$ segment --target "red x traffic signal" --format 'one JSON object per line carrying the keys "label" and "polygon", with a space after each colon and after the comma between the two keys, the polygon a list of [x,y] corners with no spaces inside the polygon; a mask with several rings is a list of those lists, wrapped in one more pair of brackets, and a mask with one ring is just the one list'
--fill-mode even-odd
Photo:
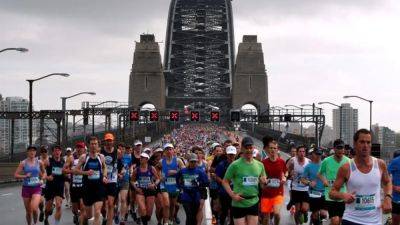
{"label": "red x traffic signal", "polygon": [[179,121],[179,112],[177,111],[171,111],[170,114],[170,121]]}
{"label": "red x traffic signal", "polygon": [[138,121],[140,117],[139,114],[139,112],[137,111],[130,111],[130,117],[129,115],[130,121]]}
{"label": "red x traffic signal", "polygon": [[197,111],[192,111],[191,114],[191,121],[199,121],[200,119],[200,113]]}
{"label": "red x traffic signal", "polygon": [[219,122],[220,118],[220,113],[218,112],[211,112],[210,116],[210,120],[213,122]]}
{"label": "red x traffic signal", "polygon": [[150,114],[150,121],[158,121],[159,119],[159,115],[158,111],[151,111]]}

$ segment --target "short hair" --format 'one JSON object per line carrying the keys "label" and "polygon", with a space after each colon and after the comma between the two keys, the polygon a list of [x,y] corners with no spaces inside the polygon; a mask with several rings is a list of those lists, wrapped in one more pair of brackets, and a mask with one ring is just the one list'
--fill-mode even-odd
{"label": "short hair", "polygon": [[91,136],[89,140],[89,143],[91,141],[95,141],[99,142],[99,139],[95,136]]}
{"label": "short hair", "polygon": [[266,147],[271,143],[277,143],[277,140],[272,137],[268,136],[264,136],[262,140],[264,149]]}
{"label": "short hair", "polygon": [[232,144],[233,143],[232,140],[228,139],[226,140],[225,140],[223,144],[225,145],[226,144]]}
{"label": "short hair", "polygon": [[121,142],[119,143],[118,143],[117,147],[128,147],[124,144],[126,143]]}
{"label": "short hair", "polygon": [[193,153],[196,153],[196,151],[200,151],[204,153],[204,151],[201,147],[197,146],[193,146],[191,149],[192,154]]}
{"label": "short hair", "polygon": [[360,129],[354,134],[353,139],[353,141],[355,142],[360,138],[358,137],[362,134],[368,134],[372,136],[371,131],[370,131],[366,129]]}
{"label": "short hair", "polygon": [[54,145],[52,149],[53,151],[57,149],[63,150],[62,149],[60,145],[55,145],[55,147]]}
{"label": "short hair", "polygon": [[400,157],[400,150],[396,150],[393,154],[393,159],[398,157],[399,155]]}
{"label": "short hair", "polygon": [[304,148],[307,152],[307,149],[305,145],[300,145],[299,146],[298,145],[296,149],[297,153],[301,148]]}

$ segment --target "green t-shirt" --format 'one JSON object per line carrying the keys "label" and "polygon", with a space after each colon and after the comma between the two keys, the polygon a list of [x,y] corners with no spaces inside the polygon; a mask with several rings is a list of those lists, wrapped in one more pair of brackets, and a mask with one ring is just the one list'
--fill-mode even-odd
{"label": "green t-shirt", "polygon": [[[322,175],[328,180],[329,186],[325,188],[325,199],[328,201],[335,201],[329,198],[329,193],[337,175],[337,173],[340,167],[347,162],[351,161],[348,157],[344,156],[342,158],[341,162],[337,162],[334,157],[333,155],[326,158],[322,161],[321,166],[319,172]],[[346,192],[346,187],[347,186],[343,185],[340,190],[340,192]]]}
{"label": "green t-shirt", "polygon": [[251,163],[246,162],[246,160],[240,157],[239,159],[230,164],[227,170],[224,179],[232,180],[233,186],[233,191],[242,196],[246,198],[241,201],[232,201],[232,206],[236,207],[245,208],[252,206],[258,203],[259,199],[259,177],[266,176],[266,172],[262,163],[253,159]]}

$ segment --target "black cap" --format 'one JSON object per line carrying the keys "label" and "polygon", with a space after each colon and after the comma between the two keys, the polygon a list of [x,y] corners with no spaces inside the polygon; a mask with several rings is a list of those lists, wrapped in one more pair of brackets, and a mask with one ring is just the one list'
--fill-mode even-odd
{"label": "black cap", "polygon": [[244,137],[246,138],[243,138],[241,146],[242,145],[244,148],[245,146],[254,145],[254,143],[252,139],[253,138],[248,137]]}
{"label": "black cap", "polygon": [[317,148],[313,150],[312,153],[319,155],[322,155],[323,153],[321,149]]}
{"label": "black cap", "polygon": [[32,150],[33,150],[37,151],[37,147],[32,145],[27,147],[27,151]]}
{"label": "black cap", "polygon": [[344,148],[345,144],[344,143],[341,139],[336,139],[333,144],[333,147],[336,148]]}

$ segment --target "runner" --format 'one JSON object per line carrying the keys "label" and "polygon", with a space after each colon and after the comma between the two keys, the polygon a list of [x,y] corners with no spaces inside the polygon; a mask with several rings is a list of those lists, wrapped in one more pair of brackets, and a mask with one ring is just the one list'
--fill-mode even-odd
{"label": "runner", "polygon": [[[231,207],[232,203],[232,199],[227,193],[222,185],[222,182],[225,175],[226,171],[229,166],[235,159],[237,152],[237,151],[236,147],[232,146],[227,146],[226,151],[227,155],[226,160],[224,160],[218,164],[215,171],[216,175],[216,179],[218,184],[219,189],[219,195],[221,207],[221,211],[219,224],[224,225],[226,220],[229,214],[229,225],[233,225],[234,223]],[[232,184],[231,187],[232,189]]]}
{"label": "runner", "polygon": [[396,151],[395,151],[393,155],[393,159],[390,163],[388,167],[388,170],[392,177],[393,189],[392,211],[392,225],[400,225],[400,156],[400,151],[398,150]]}
{"label": "runner", "polygon": [[[66,174],[64,179],[65,179],[64,187],[64,191],[66,203],[65,207],[66,206],[67,208],[71,207],[70,187],[71,183],[71,174]],[[67,159],[71,157],[72,157],[72,150],[69,146],[67,149],[66,147],[66,154],[63,158],[64,162],[67,162]]]}
{"label": "runner", "polygon": [[288,171],[291,175],[293,179],[292,184],[291,196],[291,200],[295,206],[295,213],[294,217],[295,219],[295,223],[298,224],[307,223],[308,219],[309,202],[309,194],[308,196],[309,187],[305,185],[301,182],[301,178],[303,174],[305,166],[309,163],[309,159],[305,157],[306,153],[306,149],[305,146],[297,146],[297,153],[296,157],[292,158],[292,160],[288,162]]}
{"label": "runner", "polygon": [[83,193],[83,176],[75,173],[76,166],[78,165],[79,159],[82,155],[86,154],[86,147],[84,142],[78,141],[75,146],[75,155],[70,155],[66,160],[66,168],[72,172],[72,180],[70,190],[72,206],[73,220],[74,224],[78,224],[83,222],[85,218],[85,214],[83,201],[82,197]]}
{"label": "runner", "polygon": [[317,176],[319,170],[321,166],[321,161],[322,151],[316,147],[315,149],[311,151],[311,161],[304,169],[302,180],[304,184],[309,186],[309,195],[310,211],[312,211],[310,225],[318,225],[322,224],[321,220],[327,216],[324,208],[325,197],[324,194],[324,186],[321,180]]}
{"label": "runner", "polygon": [[[371,134],[369,130],[361,129],[355,133],[353,140],[354,149],[356,154],[354,158],[349,162],[340,167],[337,176],[330,194],[330,198],[343,200],[346,204],[343,218],[342,225],[382,225],[382,213],[390,213],[392,208],[391,202],[392,200],[392,183],[384,161],[371,156]],[[347,191],[343,193],[339,191],[345,183],[347,187]],[[383,189],[383,197],[381,197],[381,189]]]}
{"label": "runner", "polygon": [[[292,181],[293,179],[291,175],[289,174],[288,173],[287,180],[287,187],[289,191],[289,197],[290,199],[286,207],[288,211],[294,212],[295,210],[294,204],[292,200]],[[292,145],[290,148],[290,157],[285,161],[287,169],[288,167],[288,163],[295,157],[297,153],[297,149],[296,147]]]}
{"label": "runner", "polygon": [[214,156],[211,163],[209,171],[210,173],[210,184],[209,188],[210,196],[211,201],[210,201],[212,213],[212,224],[216,224],[217,223],[219,219],[220,209],[221,208],[218,194],[218,184],[216,180],[215,168],[220,162],[226,159],[226,155],[224,154],[224,150],[220,144],[218,143],[213,143],[211,147],[213,151]]}
{"label": "runner", "polygon": [[[341,221],[345,207],[345,205],[343,201],[334,200],[329,197],[329,193],[333,183],[336,178],[337,172],[341,166],[350,160],[344,154],[344,142],[340,139],[336,139],[333,144],[334,150],[333,148],[334,154],[326,158],[322,161],[320,169],[318,174],[318,178],[323,182],[325,189],[324,196],[325,194],[325,206],[328,211],[329,216],[331,225],[337,225],[341,224]],[[343,185],[340,192],[346,192],[346,187]]]}
{"label": "runner", "polygon": [[198,220],[197,215],[200,206],[201,194],[201,188],[207,187],[208,183],[208,178],[206,174],[202,169],[198,167],[198,156],[194,153],[190,153],[188,159],[189,163],[187,168],[183,168],[178,172],[177,177],[178,186],[182,191],[180,198],[184,208],[186,216],[186,225],[201,225]]}
{"label": "runner", "polygon": [[[253,139],[246,137],[242,140],[243,156],[229,165],[222,183],[227,192],[232,199],[232,212],[235,225],[256,225],[258,222],[259,204],[259,183],[266,184],[266,175],[264,167],[262,163],[256,160],[254,160],[252,156],[254,146]],[[233,191],[230,186],[231,180],[233,183]]]}
{"label": "runner", "polygon": [[[162,182],[160,182],[157,187],[156,190],[157,193],[155,201],[156,210],[156,214],[158,225],[162,225],[163,223],[164,216],[163,213],[164,203],[162,197],[161,186]],[[162,168],[161,161],[163,152],[162,148],[156,148],[154,152],[149,161],[149,165],[153,166],[156,170],[158,174],[159,177],[161,177],[161,172]],[[167,218],[164,223],[168,223],[168,215],[166,215],[165,218]]]}
{"label": "runner", "polygon": [[123,146],[123,144],[119,144],[120,154],[121,154],[121,158],[119,161],[120,166],[119,167],[119,176],[118,174],[119,180],[119,191],[120,213],[120,220],[119,224],[123,225],[126,223],[128,210],[127,211],[128,204],[127,206],[128,200],[128,193],[130,185],[130,180],[132,168],[132,148],[129,146]]}
{"label": "runner", "polygon": [[[171,225],[175,219],[175,207],[177,203],[177,198],[179,193],[176,182],[176,175],[180,169],[184,168],[184,164],[180,159],[175,156],[174,147],[171,143],[167,143],[163,146],[164,152],[164,157],[162,160],[162,178],[164,189],[162,189],[163,201],[165,205],[164,211],[164,215],[169,215],[168,221]],[[164,221],[168,220],[164,217]]]}
{"label": "runner", "polygon": [[[206,175],[208,175],[208,171],[209,169],[207,163],[205,159],[205,154],[203,149],[197,146],[194,146],[191,150],[191,152],[197,155],[198,159],[197,163],[197,167],[203,171]],[[199,200],[199,205],[196,217],[197,219],[197,224],[200,225],[202,224],[203,217],[204,211],[204,203],[208,196],[206,187],[199,187],[201,195],[200,202]]]}
{"label": "runner", "polygon": [[133,172],[131,181],[135,188],[136,194],[136,201],[138,204],[139,213],[141,217],[141,221],[143,225],[147,225],[151,218],[153,211],[154,204],[156,193],[156,188],[160,181],[158,174],[155,168],[151,166],[149,166],[148,161],[150,158],[147,153],[141,153],[140,166],[136,168]]}
{"label": "runner", "polygon": [[117,158],[118,153],[116,149],[114,149],[114,135],[110,133],[106,133],[104,137],[104,149],[102,149],[100,153],[104,155],[105,161],[107,168],[107,183],[105,183],[105,193],[106,197],[105,201],[103,205],[103,212],[106,208],[107,216],[103,215],[103,224],[112,225],[113,220],[114,216],[114,210],[115,200],[118,196],[117,177],[118,177]]}
{"label": "runner", "polygon": [[[44,196],[46,185],[46,181],[43,177],[42,179],[41,190],[41,197],[39,205],[40,214],[39,215],[39,222],[43,222],[44,220],[44,210],[45,200]],[[39,161],[44,165],[46,165],[48,162],[48,158],[49,160],[47,148],[46,146],[41,146],[40,149],[40,154]]]}
{"label": "runner", "polygon": [[25,160],[21,161],[16,170],[14,176],[17,180],[23,179],[22,192],[21,196],[22,196],[25,208],[26,214],[26,221],[28,225],[36,224],[38,220],[38,207],[40,202],[41,196],[41,179],[46,179],[46,172],[44,166],[44,164],[35,157],[36,155],[37,148],[33,146],[29,146],[27,149],[27,157]]}
{"label": "runner", "polygon": [[[133,151],[132,158],[133,169],[138,168],[140,165],[140,155],[142,151],[143,144],[140,140],[136,140],[134,143],[134,147]],[[132,219],[138,223],[140,221],[138,215],[137,217],[136,208],[137,208],[136,203],[136,198],[135,191],[134,187],[130,185],[130,212]]]}
{"label": "runner", "polygon": [[62,151],[61,146],[55,145],[52,150],[52,157],[49,159],[47,164],[45,164],[47,177],[45,197],[46,202],[45,207],[45,215],[44,224],[49,225],[48,218],[53,212],[53,204],[55,204],[56,211],[54,217],[55,220],[54,225],[59,225],[62,213],[61,207],[64,196],[65,168],[65,160],[61,157]]}
{"label": "runner", "polygon": [[83,175],[83,194],[82,196],[85,207],[85,220],[80,222],[81,225],[88,223],[88,219],[92,217],[94,211],[94,218],[93,225],[100,225],[100,220],[101,210],[105,196],[105,188],[104,183],[108,183],[107,176],[107,168],[105,163],[105,159],[103,155],[99,154],[99,140],[95,137],[90,137],[89,153],[82,155],[79,159],[78,165],[75,168],[74,173],[78,175]]}
{"label": "runner", "polygon": [[262,190],[262,194],[260,203],[261,205],[260,209],[262,216],[262,224],[267,225],[271,224],[270,220],[273,216],[274,220],[274,225],[279,225],[280,221],[280,210],[282,205],[284,201],[284,194],[283,185],[286,180],[286,166],[285,162],[278,155],[278,144],[276,140],[270,137],[266,136],[262,139],[263,143],[263,152],[267,152],[268,157],[262,161],[264,167],[267,172],[267,183],[266,187]]}

